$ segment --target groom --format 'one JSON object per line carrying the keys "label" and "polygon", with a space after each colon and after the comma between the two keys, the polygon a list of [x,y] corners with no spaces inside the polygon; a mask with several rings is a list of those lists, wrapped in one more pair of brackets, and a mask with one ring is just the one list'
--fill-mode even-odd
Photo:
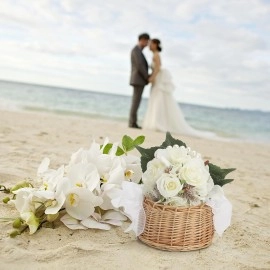
{"label": "groom", "polygon": [[144,87],[148,84],[148,64],[142,52],[143,49],[148,45],[150,37],[146,32],[138,36],[138,44],[132,49],[131,54],[131,72],[130,83],[133,87],[133,94],[129,120],[129,127],[134,128],[140,128],[137,123],[137,112],[140,104],[143,91]]}

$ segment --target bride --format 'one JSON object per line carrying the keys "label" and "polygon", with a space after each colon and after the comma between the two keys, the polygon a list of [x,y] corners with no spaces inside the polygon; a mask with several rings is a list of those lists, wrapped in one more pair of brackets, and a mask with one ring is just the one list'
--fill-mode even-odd
{"label": "bride", "polygon": [[152,39],[149,46],[151,51],[153,52],[153,60],[151,66],[152,70],[152,74],[149,78],[149,82],[152,83],[151,91],[147,109],[145,117],[143,124],[143,129],[148,129],[166,132],[168,131],[173,133],[186,135],[190,135],[199,137],[209,135],[208,132],[199,131],[192,128],[186,121],[177,101],[173,98],[174,85],[173,85],[170,73],[165,69],[161,68],[161,61],[160,57],[161,47],[160,40],[156,39]]}

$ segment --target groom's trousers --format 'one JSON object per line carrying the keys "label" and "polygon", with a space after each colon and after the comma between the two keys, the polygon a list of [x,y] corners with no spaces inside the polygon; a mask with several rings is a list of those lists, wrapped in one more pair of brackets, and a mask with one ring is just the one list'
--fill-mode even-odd
{"label": "groom's trousers", "polygon": [[130,110],[129,125],[131,127],[135,125],[137,125],[137,112],[141,101],[142,95],[144,88],[144,86],[133,86],[133,94],[131,108]]}

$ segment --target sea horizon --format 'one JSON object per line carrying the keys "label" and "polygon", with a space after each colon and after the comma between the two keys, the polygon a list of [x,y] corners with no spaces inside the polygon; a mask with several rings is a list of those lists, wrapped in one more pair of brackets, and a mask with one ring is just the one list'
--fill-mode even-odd
{"label": "sea horizon", "polygon": [[[29,85],[45,87],[49,87],[53,88],[69,90],[76,91],[88,92],[100,94],[107,94],[111,95],[127,97],[131,97],[132,95],[132,91],[130,91],[130,94],[124,94],[101,91],[94,90],[81,88],[76,88],[68,86],[61,86],[49,84],[36,83],[19,81],[8,80],[4,79],[0,79],[0,82],[12,83],[19,84]],[[258,109],[240,108],[235,107],[217,106],[203,104],[193,103],[187,102],[177,101],[178,103],[186,105],[196,106],[208,108],[218,109],[237,110],[244,111],[257,112],[270,113],[270,107],[269,105],[269,110]],[[147,99],[148,101],[148,97],[143,97],[143,99]]]}
{"label": "sea horizon", "polygon": [[[0,80],[0,109],[6,110],[33,111],[39,111],[65,115],[70,115],[88,117],[93,117],[114,119],[120,121],[128,121],[128,117],[131,100],[131,95],[115,94],[90,90],[79,89],[31,83],[4,80]],[[178,103],[184,114],[187,122],[196,129],[214,132],[219,136],[231,139],[248,141],[263,142],[270,142],[270,128],[268,122],[270,118],[270,112],[261,110],[254,110],[238,108],[224,108],[178,102]],[[139,122],[142,122],[146,109],[148,98],[143,97],[138,114]]]}

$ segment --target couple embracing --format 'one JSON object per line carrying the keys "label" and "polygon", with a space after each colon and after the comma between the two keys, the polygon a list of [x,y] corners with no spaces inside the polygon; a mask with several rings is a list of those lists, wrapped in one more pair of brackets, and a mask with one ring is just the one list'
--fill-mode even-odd
{"label": "couple embracing", "polygon": [[[160,39],[150,39],[150,36],[146,32],[138,36],[138,44],[133,49],[131,53],[131,74],[130,83],[133,87],[133,94],[129,122],[129,127],[134,128],[140,128],[137,123],[137,113],[141,100],[144,87],[149,83],[151,83],[151,91],[146,113],[143,123],[143,128],[148,129],[165,132],[167,131],[178,134],[182,134],[196,136],[201,136],[203,132],[193,129],[186,121],[178,103],[173,97],[174,86],[169,72],[161,67],[161,61],[160,52],[162,51]],[[148,71],[149,67],[142,51],[148,45],[153,54],[152,62],[150,66],[152,71],[149,75]]]}

